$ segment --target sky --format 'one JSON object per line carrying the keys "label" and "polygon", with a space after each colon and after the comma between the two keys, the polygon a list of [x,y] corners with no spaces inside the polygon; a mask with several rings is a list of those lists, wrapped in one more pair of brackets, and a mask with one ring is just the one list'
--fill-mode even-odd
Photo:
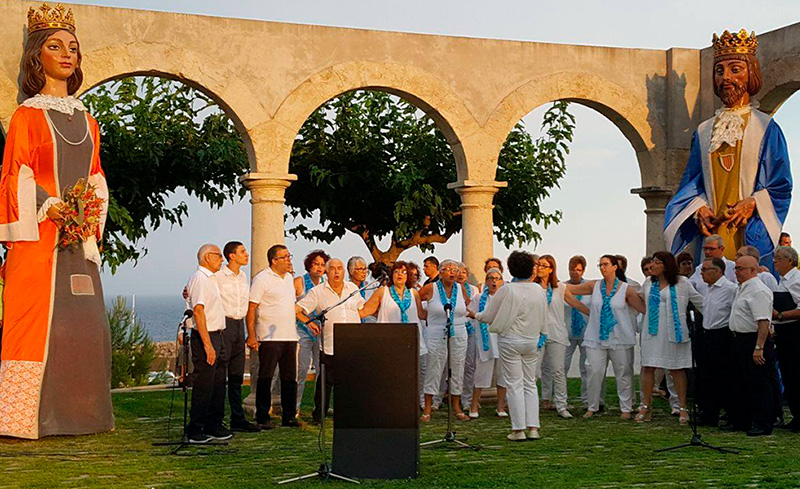
{"label": "sky", "polygon": [[[401,2],[340,0],[336,1],[194,0],[85,0],[77,3],[295,23],[458,36],[576,44],[663,49],[671,47],[703,48],[709,45],[712,33],[743,28],[761,33],[800,21],[800,3],[795,0],[772,0],[756,9],[751,1],[729,0],[724,3],[705,1],[547,1],[432,1],[408,0]],[[592,265],[602,253],[623,253],[632,261],[631,277],[642,279],[635,265],[645,252],[645,219],[643,199],[629,193],[641,183],[633,148],[611,122],[591,109],[573,104],[571,110],[578,120],[565,177],[544,203],[545,210],[561,209],[564,216],[561,224],[541,231],[544,240],[534,249],[538,253],[552,253],[562,265],[560,275],[566,278],[565,265],[570,255],[583,254]],[[247,199],[213,210],[182,193],[170,197],[173,203],[186,200],[191,212],[183,228],[159,228],[142,243],[149,253],[135,265],[124,265],[112,276],[107,269],[103,274],[106,295],[164,295],[178,293],[196,266],[195,252],[203,242],[223,244],[230,239],[250,243],[250,206]],[[369,256],[365,245],[352,235],[330,245],[287,238],[287,244],[295,257],[295,269],[302,270],[302,257],[310,250],[321,247],[338,257]],[[784,104],[775,117],[786,134],[795,176],[800,170],[800,96],[795,95]],[[460,234],[436,249],[436,256],[459,258],[462,250]],[[785,228],[800,239],[800,203],[791,207]],[[544,106],[525,117],[528,129],[537,137]],[[400,257],[420,262],[425,255],[413,248]],[[511,251],[495,242],[495,255],[503,258]],[[598,275],[591,264],[587,276]]]}

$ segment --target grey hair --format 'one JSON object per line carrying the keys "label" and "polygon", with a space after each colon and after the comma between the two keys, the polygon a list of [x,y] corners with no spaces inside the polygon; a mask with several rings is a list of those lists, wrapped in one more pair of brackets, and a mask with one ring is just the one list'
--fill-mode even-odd
{"label": "grey hair", "polygon": [[743,255],[755,257],[757,261],[760,261],[761,257],[761,255],[757,248],[751,245],[744,245],[739,249],[744,251]]}
{"label": "grey hair", "polygon": [[493,267],[486,271],[486,277],[487,277],[491,274],[498,274],[502,279],[502,272],[499,268]]}
{"label": "grey hair", "polygon": [[355,268],[357,264],[362,263],[366,266],[366,262],[364,258],[360,256],[354,256],[350,258],[349,257],[347,264],[347,268],[348,274],[352,275],[352,273]]}
{"label": "grey hair", "polygon": [[783,257],[789,258],[791,260],[794,267],[797,267],[798,263],[798,253],[793,247],[785,246],[780,246],[776,248],[775,253],[776,257],[780,252]]}
{"label": "grey hair", "polygon": [[198,264],[200,264],[204,261],[206,256],[213,251],[214,248],[219,248],[213,244],[208,243],[202,245],[198,251],[197,256]]}
{"label": "grey hair", "polygon": [[337,258],[331,258],[325,263],[326,271],[329,271],[331,266],[333,262],[338,262],[338,263],[343,265],[343,261]]}
{"label": "grey hair", "polygon": [[722,237],[716,234],[714,234],[705,238],[704,243],[714,242],[715,243],[720,247],[724,247],[724,241]]}
{"label": "grey hair", "polygon": [[458,268],[462,265],[458,262],[454,260],[448,259],[442,261],[439,265],[439,271],[445,270],[443,269],[450,266],[452,266]]}

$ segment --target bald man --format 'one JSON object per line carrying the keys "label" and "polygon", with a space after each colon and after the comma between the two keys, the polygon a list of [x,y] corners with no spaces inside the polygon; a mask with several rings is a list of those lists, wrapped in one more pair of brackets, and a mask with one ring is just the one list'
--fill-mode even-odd
{"label": "bald man", "polygon": [[758,278],[759,268],[758,260],[751,256],[743,256],[735,261],[735,272],[739,285],[731,310],[729,325],[733,338],[733,375],[739,388],[733,394],[732,411],[729,416],[730,424],[720,427],[727,430],[746,431],[748,436],[762,436],[771,434],[774,420],[774,411],[772,385],[769,370],[774,354],[769,334],[770,321],[773,309],[773,295],[769,288]]}

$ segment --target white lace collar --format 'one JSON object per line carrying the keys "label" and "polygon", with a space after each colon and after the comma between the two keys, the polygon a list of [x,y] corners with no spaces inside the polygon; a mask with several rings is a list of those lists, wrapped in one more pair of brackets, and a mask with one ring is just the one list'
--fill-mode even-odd
{"label": "white lace collar", "polygon": [[748,114],[754,109],[753,105],[749,104],[739,108],[724,108],[717,110],[712,132],[712,137],[710,147],[710,152],[716,151],[723,143],[727,143],[731,147],[735,146],[738,141],[742,140],[745,126],[744,115]]}
{"label": "white lace collar", "polygon": [[81,101],[73,96],[61,97],[56,97],[51,95],[38,94],[25,100],[21,105],[23,106],[45,110],[53,110],[68,115],[73,115],[75,110],[87,111],[87,109]]}

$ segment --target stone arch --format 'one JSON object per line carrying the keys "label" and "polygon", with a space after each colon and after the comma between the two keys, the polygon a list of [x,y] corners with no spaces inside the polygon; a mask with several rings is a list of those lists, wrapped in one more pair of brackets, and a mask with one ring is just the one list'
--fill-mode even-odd
{"label": "stone arch", "polygon": [[458,96],[444,83],[430,74],[413,66],[384,63],[363,62],[359,61],[332,66],[314,74],[294,89],[282,102],[276,112],[270,127],[263,127],[263,137],[273,142],[280,141],[280,147],[273,147],[263,153],[272,160],[259,163],[273,173],[287,173],[293,142],[303,123],[319,106],[341,94],[358,89],[384,91],[398,96],[418,107],[434,120],[451,146],[456,162],[459,179],[464,179],[468,173],[467,152],[463,143],[464,138],[481,130],[472,114]]}
{"label": "stone arch", "polygon": [[758,97],[759,101],[759,109],[773,116],[778,110],[796,91],[800,90],[800,54],[795,54],[777,59],[762,67],[764,85]]}
{"label": "stone arch", "polygon": [[650,184],[655,177],[652,173],[655,163],[652,152],[664,146],[663,128],[654,127],[652,122],[656,119],[647,103],[631,93],[623,87],[600,76],[585,72],[562,72],[531,80],[522,85],[502,100],[489,117],[484,127],[487,133],[493,137],[497,144],[495,154],[499,153],[505,139],[516,123],[534,109],[546,103],[561,100],[578,103],[591,108],[602,114],[616,126],[631,144],[636,154],[643,186]]}
{"label": "stone arch", "polygon": [[98,50],[84,53],[83,69],[85,76],[81,94],[101,84],[130,76],[155,76],[181,82],[202,92],[216,102],[225,113],[231,118],[242,137],[247,151],[251,169],[256,170],[255,153],[250,136],[250,128],[269,116],[255,93],[233,73],[223,68],[218,68],[219,63],[199,53],[172,45],[135,42],[135,43],[114,45]]}

